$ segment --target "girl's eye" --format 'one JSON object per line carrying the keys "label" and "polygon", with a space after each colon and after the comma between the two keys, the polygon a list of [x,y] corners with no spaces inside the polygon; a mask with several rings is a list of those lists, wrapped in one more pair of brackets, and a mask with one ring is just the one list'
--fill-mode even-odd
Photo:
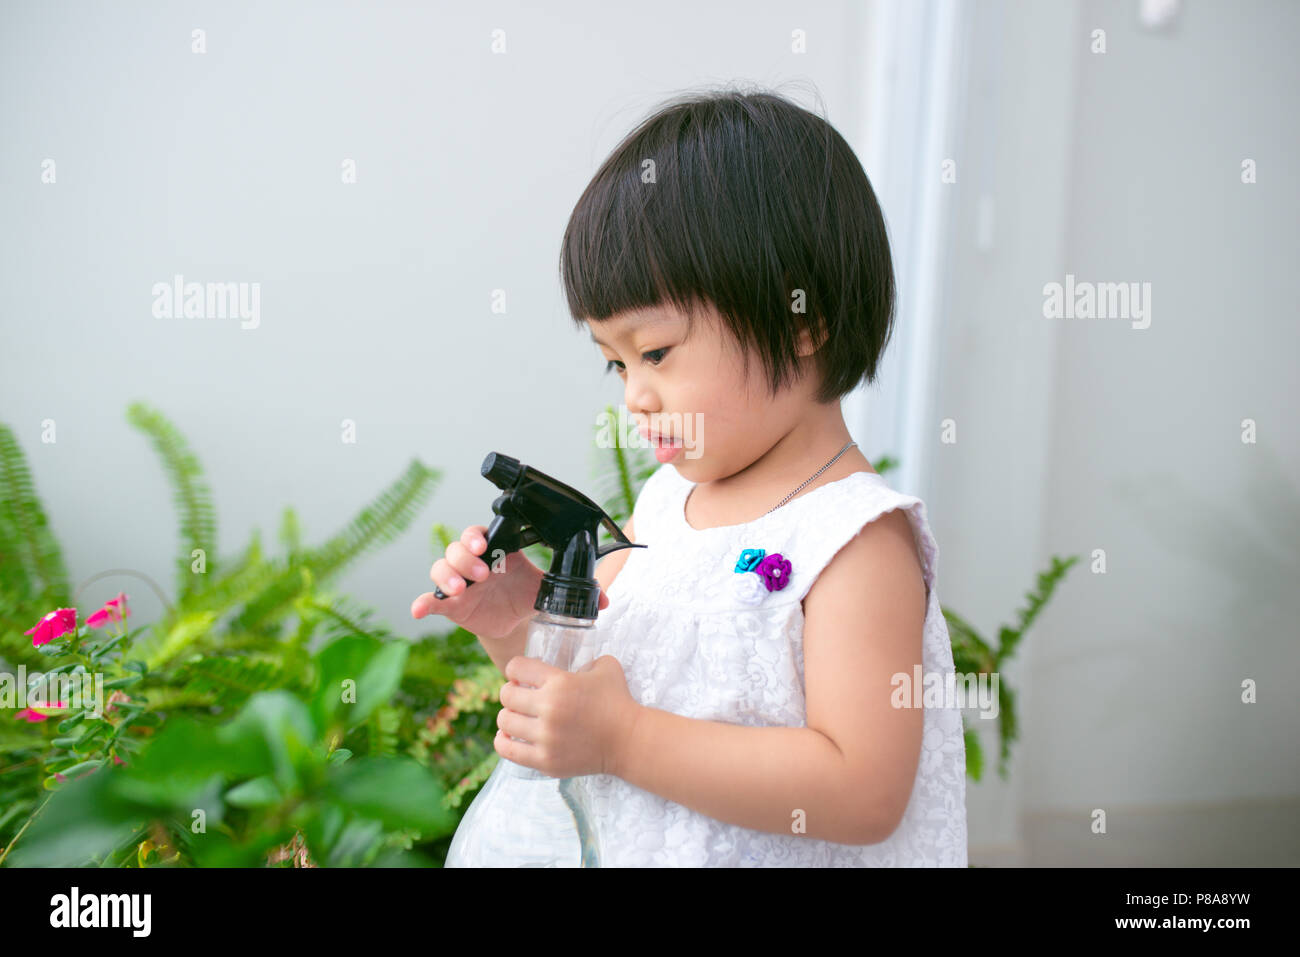
{"label": "girl's eye", "polygon": [[[643,353],[643,360],[649,361],[653,365],[657,365],[661,363],[669,350],[668,348],[661,348]],[[606,373],[613,371],[623,371],[623,363],[616,360],[607,360]]]}

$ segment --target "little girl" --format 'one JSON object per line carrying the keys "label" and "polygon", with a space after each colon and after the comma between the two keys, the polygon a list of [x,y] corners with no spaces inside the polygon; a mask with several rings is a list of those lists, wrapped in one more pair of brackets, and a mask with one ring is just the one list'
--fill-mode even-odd
{"label": "little girl", "polygon": [[[596,668],[571,677],[520,655],[540,571],[516,552],[505,576],[490,576],[481,559],[483,527],[470,528],[430,573],[449,598],[420,597],[412,614],[445,613],[477,633],[507,676],[496,748],[504,757],[567,778],[583,792],[599,833],[601,866],[966,866],[965,752],[959,709],[914,706],[915,668],[939,677],[953,672],[951,647],[936,588],[938,551],[920,499],[894,491],[851,441],[838,401],[863,380],[872,382],[892,328],[894,282],[884,222],[868,179],[848,145],[827,122],[775,94],[725,92],[680,98],[649,117],[607,159],[577,204],[563,239],[562,276],[571,312],[624,383],[626,407],[662,464],[645,482],[625,532],[645,548],[617,550],[600,563],[601,611],[591,637]],[[458,573],[492,585],[466,591]]]}

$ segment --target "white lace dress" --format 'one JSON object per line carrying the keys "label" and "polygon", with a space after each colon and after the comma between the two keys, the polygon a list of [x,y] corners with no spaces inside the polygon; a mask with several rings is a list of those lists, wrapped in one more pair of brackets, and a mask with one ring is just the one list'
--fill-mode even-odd
{"label": "white lace dress", "polygon": [[[634,508],[635,539],[649,547],[630,550],[592,632],[592,656],[614,655],[624,669],[631,695],[642,704],[689,717],[752,726],[805,726],[802,601],[820,572],[865,524],[891,509],[904,509],[912,525],[928,591],[922,659],[925,674],[953,672],[951,644],[935,586],[938,552],[921,499],[897,493],[877,473],[859,472],[802,494],[775,511],[747,524],[696,530],[685,522],[684,506],[692,484],[666,463],[645,482]],[[601,866],[967,866],[965,755],[960,710],[926,707],[920,761],[903,821],[885,841],[868,845],[846,845],[795,834],[767,833],[717,820],[606,774],[572,779],[584,791],[599,829]],[[769,592],[756,571],[735,572],[736,563],[746,548],[778,553],[790,562],[787,587]]]}

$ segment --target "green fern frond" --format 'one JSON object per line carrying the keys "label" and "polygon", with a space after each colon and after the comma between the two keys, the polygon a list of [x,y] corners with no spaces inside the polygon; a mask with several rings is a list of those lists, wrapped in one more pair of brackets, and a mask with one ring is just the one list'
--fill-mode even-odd
{"label": "green fern frond", "polygon": [[[645,449],[624,447],[615,435],[608,455],[600,459],[593,481],[593,498],[620,527],[624,527],[632,516],[641,487],[660,465]],[[604,415],[606,421],[616,419],[616,413],[612,406],[606,406]],[[604,432],[598,416],[596,430],[603,438]]]}
{"label": "green fern frond", "polygon": [[258,632],[268,628],[277,633],[284,615],[312,586],[312,577],[308,568],[300,559],[292,561],[276,559],[263,563],[259,576],[259,589],[247,602],[230,624],[233,631]]}
{"label": "green fern frond", "polygon": [[128,421],[147,434],[160,458],[171,483],[174,501],[180,518],[181,551],[177,558],[178,599],[202,588],[208,581],[206,576],[191,573],[192,555],[197,548],[204,552],[208,576],[217,570],[216,544],[217,540],[215,510],[210,489],[204,480],[201,464],[178,429],[163,414],[138,401],[128,407]]}
{"label": "green fern frond", "polygon": [[967,774],[978,782],[982,776],[983,762],[982,748],[976,731],[966,728],[964,734]]}
{"label": "green fern frond", "polygon": [[[617,506],[621,514],[631,515],[635,502],[635,492],[632,486],[631,468],[626,451],[622,446],[621,437],[615,437],[611,450],[614,467],[614,474],[618,482],[620,497],[617,502]],[[607,405],[605,410],[609,420],[616,419],[616,414],[612,405]]]}
{"label": "green fern frond", "polygon": [[948,627],[954,662],[954,670],[958,673],[990,673],[996,670],[997,664],[996,655],[984,639],[959,615],[947,608],[940,606]]}
{"label": "green fern frond", "polygon": [[275,621],[316,582],[323,583],[337,574],[366,551],[382,543],[391,542],[406,529],[423,503],[429,496],[440,473],[414,460],[400,477],[359,513],[346,528],[318,548],[302,550],[287,560],[275,560],[264,563],[264,587],[258,595],[250,600],[234,622],[240,630],[255,631],[267,623]]}
{"label": "green fern frond", "polygon": [[454,683],[452,693],[448,696],[447,703],[453,710],[453,717],[463,714],[480,712],[499,706],[498,695],[501,685],[501,674],[494,663],[487,663],[474,668],[461,679]]}
{"label": "green fern frond", "polygon": [[434,489],[435,483],[441,476],[440,472],[413,460],[401,476],[358,514],[347,527],[318,548],[308,552],[305,561],[315,576],[322,581],[335,574],[367,550],[379,544],[393,541],[405,530]]}
{"label": "green fern frond", "polygon": [[213,611],[197,611],[178,615],[168,621],[166,629],[155,628],[150,639],[133,650],[133,658],[142,653],[149,670],[155,671],[184,652],[194,652],[211,633],[218,616]]}
{"label": "green fern frond", "polygon": [[448,790],[443,799],[445,807],[454,809],[459,807],[467,793],[476,790],[487,778],[495,768],[500,759],[499,754],[492,750],[472,767],[455,785]]}
{"label": "green fern frond", "polygon": [[305,600],[302,604],[323,616],[328,621],[324,644],[342,637],[356,635],[366,635],[381,640],[387,640],[396,636],[385,626],[372,624],[370,620],[375,612],[344,596],[335,598],[328,602]]}
{"label": "green fern frond", "polygon": [[[222,570],[206,588],[192,590],[169,614],[164,615],[155,628],[153,634],[138,645],[150,660],[160,665],[189,645],[171,644],[172,652],[164,656],[162,647],[168,636],[182,621],[204,615],[214,622],[242,607],[274,587],[286,575],[284,563],[267,562],[262,555],[259,531],[255,529],[250,544],[240,558],[230,565],[223,565]],[[196,640],[200,637],[191,633],[189,637]]]}
{"label": "green fern frond", "polygon": [[[0,659],[16,669],[20,664],[30,672],[46,670],[50,664],[50,657],[32,645],[32,636],[26,635],[16,627],[9,627],[0,632]],[[25,627],[33,627],[39,619],[38,615]],[[61,603],[59,607],[66,607],[66,603]]]}
{"label": "green fern frond", "polygon": [[186,663],[178,670],[175,680],[177,687],[186,695],[189,702],[220,706],[224,708],[237,708],[250,696],[256,692],[287,687],[291,685],[278,662],[271,660],[259,660],[245,656],[235,657],[210,656]]}
{"label": "green fern frond", "polygon": [[286,507],[283,513],[280,530],[280,540],[287,553],[292,555],[301,549],[301,528],[296,512],[292,507]]}
{"label": "green fern frond", "polygon": [[878,473],[883,474],[894,469],[898,466],[899,462],[891,456],[885,455],[880,458],[877,463],[873,463],[873,469]]}
{"label": "green fern frond", "polygon": [[400,709],[389,705],[379,706],[366,722],[368,738],[369,756],[390,756],[396,754],[397,748],[398,731],[400,727],[402,713]]}
{"label": "green fern frond", "polygon": [[70,588],[61,550],[50,529],[23,452],[10,428],[0,423],[0,591],[9,596],[19,596],[31,602],[38,618],[53,608],[68,605]]}
{"label": "green fern frond", "polygon": [[441,641],[427,639],[412,642],[403,674],[402,689],[418,688],[423,701],[428,705],[444,696],[457,675],[455,663],[449,659]]}
{"label": "green fern frond", "polygon": [[1028,606],[1018,611],[1018,624],[1016,628],[1003,627],[1000,633],[998,653],[999,662],[1008,658],[1014,653],[1018,644],[1071,566],[1079,560],[1080,556],[1075,555],[1064,561],[1057,556],[1052,556],[1050,569],[1038,575],[1036,591],[1027,594]]}
{"label": "green fern frond", "polygon": [[178,612],[211,611],[220,614],[246,602],[269,585],[276,576],[276,567],[266,560],[261,550],[260,532],[255,529],[251,543],[240,557],[232,564],[224,564],[217,573],[209,575],[208,584],[201,589],[196,589],[184,598],[178,607]]}
{"label": "green fern frond", "polygon": [[431,540],[434,554],[441,557],[452,542],[459,538],[453,530],[443,523],[434,523],[431,530]]}
{"label": "green fern frond", "polygon": [[[428,645],[431,651],[443,662],[452,668],[458,675],[473,667],[495,668],[478,637],[460,627],[456,627],[449,633],[424,640],[417,645]],[[500,674],[498,670],[494,677],[499,681]],[[416,649],[412,650],[412,658],[416,653]],[[450,685],[451,679],[446,683]]]}
{"label": "green fern frond", "polygon": [[1004,780],[1007,776],[1011,744],[1018,739],[1019,729],[1015,707],[1015,695],[1011,688],[1003,682],[999,682],[999,723],[1000,741],[999,774]]}

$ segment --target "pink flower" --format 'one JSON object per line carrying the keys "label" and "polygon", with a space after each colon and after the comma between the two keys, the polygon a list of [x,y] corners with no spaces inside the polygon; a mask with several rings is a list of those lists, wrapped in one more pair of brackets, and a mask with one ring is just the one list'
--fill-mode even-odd
{"label": "pink flower", "polygon": [[[36,711],[32,706],[18,711],[15,716],[18,719],[25,719],[30,722],[41,722],[52,716]],[[67,706],[61,701],[52,706],[38,703],[34,704],[36,708],[50,708],[51,710],[62,709]]]}
{"label": "pink flower", "polygon": [[91,615],[86,620],[86,624],[92,628],[98,628],[110,622],[117,622],[126,618],[130,614],[127,605],[127,596],[120,592],[118,597],[107,602],[102,608]]}
{"label": "pink flower", "polygon": [[26,631],[27,636],[35,634],[32,646],[37,647],[53,640],[70,631],[76,631],[76,608],[60,608],[45,615],[36,626]]}

